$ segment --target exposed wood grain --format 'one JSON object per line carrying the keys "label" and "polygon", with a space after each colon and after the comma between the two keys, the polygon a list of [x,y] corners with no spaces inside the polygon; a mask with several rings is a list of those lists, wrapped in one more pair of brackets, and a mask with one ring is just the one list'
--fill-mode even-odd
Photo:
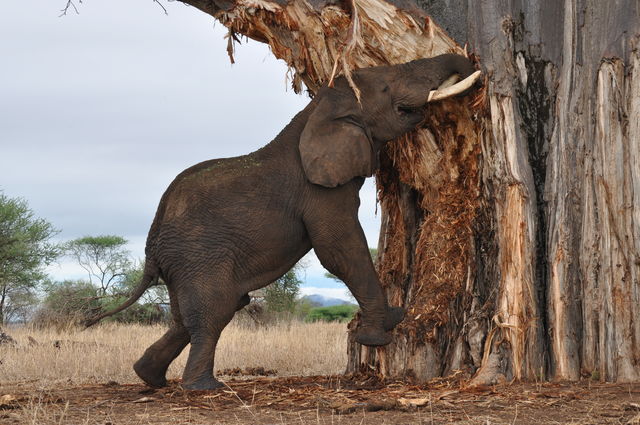
{"label": "exposed wood grain", "polygon": [[585,214],[582,229],[582,250],[585,260],[580,266],[585,292],[583,307],[585,318],[584,358],[586,367],[599,371],[605,380],[634,381],[640,379],[640,371],[637,366],[640,350],[640,331],[637,318],[640,313],[640,289],[637,260],[638,256],[638,223],[635,217],[638,210],[638,174],[640,170],[637,163],[638,153],[637,124],[629,125],[628,117],[637,112],[638,92],[637,81],[640,71],[637,67],[638,60],[634,55],[633,66],[626,72],[621,60],[603,62],[598,72],[595,106],[595,131],[592,150],[586,163],[585,184]]}

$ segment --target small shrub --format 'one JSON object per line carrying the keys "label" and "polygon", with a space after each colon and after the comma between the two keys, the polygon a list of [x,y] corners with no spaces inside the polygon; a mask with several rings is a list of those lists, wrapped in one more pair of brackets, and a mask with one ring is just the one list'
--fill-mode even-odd
{"label": "small shrub", "polygon": [[72,327],[100,311],[101,305],[100,297],[98,297],[96,288],[88,282],[67,280],[67,281],[56,283],[48,283],[45,287],[46,296],[42,305],[35,314],[32,323],[37,326],[42,327],[52,326],[60,329],[64,329],[68,326]]}

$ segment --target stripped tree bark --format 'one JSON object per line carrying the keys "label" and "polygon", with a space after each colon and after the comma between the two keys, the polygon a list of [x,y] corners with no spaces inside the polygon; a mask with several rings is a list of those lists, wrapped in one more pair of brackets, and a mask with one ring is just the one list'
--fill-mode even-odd
{"label": "stripped tree bark", "polygon": [[393,64],[449,52],[472,52],[487,77],[484,89],[471,98],[446,101],[430,108],[424,128],[392,144],[382,153],[377,178],[382,215],[378,270],[391,304],[405,306],[409,316],[395,332],[394,342],[385,348],[369,349],[350,341],[348,372],[373,369],[385,377],[423,381],[461,369],[473,374],[475,384],[515,379],[578,379],[584,374],[610,381],[631,381],[640,379],[640,52],[640,4],[635,0],[620,0],[612,4],[595,0],[539,0],[499,2],[484,0],[353,0],[344,4],[322,0],[181,0],[215,17],[229,29],[229,55],[233,56],[233,42],[240,34],[269,44],[273,53],[288,63],[293,86],[298,92],[305,86],[313,93],[337,72],[348,75],[351,69],[382,64]]}

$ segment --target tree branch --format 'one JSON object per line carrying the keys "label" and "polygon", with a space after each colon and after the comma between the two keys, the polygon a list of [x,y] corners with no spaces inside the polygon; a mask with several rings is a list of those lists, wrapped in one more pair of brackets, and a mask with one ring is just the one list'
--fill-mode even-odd
{"label": "tree branch", "polygon": [[[80,14],[79,13],[78,9],[72,0],[68,0],[65,7],[61,10],[61,15],[60,13],[59,17],[66,16],[70,8],[74,10],[76,14]],[[82,0],[78,0],[78,4],[82,4]]]}
{"label": "tree branch", "polygon": [[153,0],[153,2],[158,4],[163,10],[166,16],[167,15],[168,15],[167,9],[164,6],[159,0]]}
{"label": "tree branch", "polygon": [[[213,16],[222,9],[216,5],[214,1],[208,0],[177,0],[184,4],[195,7],[204,12]],[[231,1],[226,2],[231,4]]]}

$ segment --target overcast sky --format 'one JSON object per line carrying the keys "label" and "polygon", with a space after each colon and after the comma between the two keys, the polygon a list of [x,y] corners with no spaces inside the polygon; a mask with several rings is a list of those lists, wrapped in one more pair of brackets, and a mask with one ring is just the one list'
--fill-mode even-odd
{"label": "overcast sky", "polygon": [[[9,197],[24,197],[37,214],[60,228],[59,240],[67,240],[87,235],[114,234],[128,238],[133,256],[143,259],[145,239],[161,194],[181,170],[207,159],[247,154],[269,142],[309,100],[306,96],[294,94],[285,81],[286,65],[272,56],[267,46],[252,40],[236,47],[236,64],[231,65],[226,52],[225,28],[206,14],[177,2],[164,2],[168,15],[151,0],[84,0],[77,16],[72,10],[67,16],[59,17],[66,0],[6,0],[0,18],[0,188]],[[324,271],[315,257],[306,257],[305,292],[344,297],[344,286],[323,277]],[[370,246],[376,246],[379,222],[375,215],[375,189],[370,178],[361,192],[360,217]],[[83,277],[80,270],[67,260],[49,269],[56,279]]]}

